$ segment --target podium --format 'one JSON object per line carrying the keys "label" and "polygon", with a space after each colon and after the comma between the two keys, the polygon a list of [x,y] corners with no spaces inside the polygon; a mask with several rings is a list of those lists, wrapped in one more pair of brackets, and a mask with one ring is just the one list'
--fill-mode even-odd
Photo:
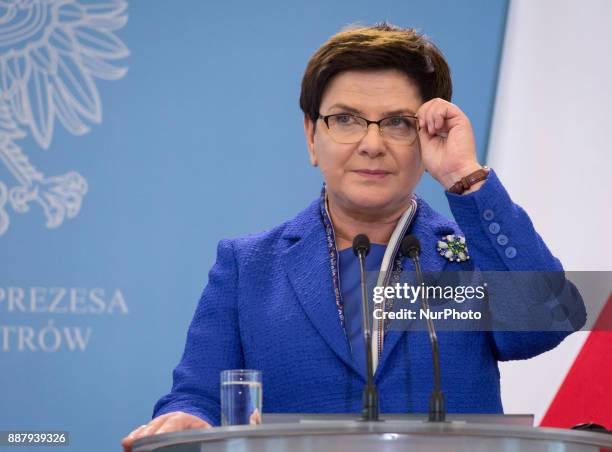
{"label": "podium", "polygon": [[251,452],[277,451],[300,452],[339,451],[343,452],[404,451],[455,451],[478,452],[482,451],[563,452],[598,452],[602,449],[612,449],[612,434],[549,428],[535,428],[524,424],[520,418],[509,416],[488,416],[494,420],[488,423],[473,421],[481,419],[487,415],[473,415],[472,419],[460,420],[460,415],[449,416],[449,423],[429,423],[414,416],[392,416],[381,422],[364,422],[353,420],[337,420],[338,416],[327,419],[309,419],[306,415],[301,422],[292,422],[298,415],[287,415],[285,424],[277,421],[281,415],[276,415],[276,420],[265,416],[263,425],[251,426],[235,426],[161,434],[143,438],[134,443],[133,452],[211,452],[228,451]]}

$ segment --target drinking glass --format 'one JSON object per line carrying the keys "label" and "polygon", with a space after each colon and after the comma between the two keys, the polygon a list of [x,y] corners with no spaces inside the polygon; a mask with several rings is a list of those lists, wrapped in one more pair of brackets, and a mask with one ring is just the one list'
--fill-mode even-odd
{"label": "drinking glass", "polygon": [[252,425],[261,424],[262,400],[262,387],[261,372],[257,370],[243,369],[234,369],[221,371],[221,426],[240,425]]}

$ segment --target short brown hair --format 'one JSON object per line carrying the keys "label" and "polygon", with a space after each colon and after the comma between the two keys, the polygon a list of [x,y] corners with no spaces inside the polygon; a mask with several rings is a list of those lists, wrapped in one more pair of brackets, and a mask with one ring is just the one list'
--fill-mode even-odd
{"label": "short brown hair", "polygon": [[325,89],[334,76],[344,71],[357,70],[396,69],[404,73],[418,86],[423,102],[439,97],[450,102],[452,94],[452,84],[449,67],[442,53],[429,39],[412,28],[401,28],[385,23],[381,23],[370,27],[351,27],[336,34],[326,41],[310,59],[304,74],[301,87],[300,104],[301,110],[315,122],[318,118],[320,105]]}

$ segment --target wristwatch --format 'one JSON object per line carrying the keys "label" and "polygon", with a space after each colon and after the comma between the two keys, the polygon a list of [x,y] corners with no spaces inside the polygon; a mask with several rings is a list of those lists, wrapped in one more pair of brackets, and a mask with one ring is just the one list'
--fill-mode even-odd
{"label": "wristwatch", "polygon": [[489,168],[485,166],[484,167],[462,178],[450,187],[448,191],[455,194],[462,194],[471,187],[478,182],[485,180],[488,176],[489,172]]}

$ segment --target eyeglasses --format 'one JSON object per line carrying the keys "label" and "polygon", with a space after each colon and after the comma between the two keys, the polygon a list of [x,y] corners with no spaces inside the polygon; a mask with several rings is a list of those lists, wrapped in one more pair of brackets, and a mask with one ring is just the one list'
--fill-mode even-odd
{"label": "eyeglasses", "polygon": [[405,115],[393,116],[381,119],[377,121],[372,121],[362,117],[346,113],[341,114],[319,115],[318,119],[322,119],[326,125],[333,140],[342,144],[351,144],[359,142],[367,135],[368,129],[370,124],[376,124],[379,129],[379,133],[384,137],[399,144],[410,145],[414,142],[418,135],[419,127],[419,122],[417,117],[412,115]]}

